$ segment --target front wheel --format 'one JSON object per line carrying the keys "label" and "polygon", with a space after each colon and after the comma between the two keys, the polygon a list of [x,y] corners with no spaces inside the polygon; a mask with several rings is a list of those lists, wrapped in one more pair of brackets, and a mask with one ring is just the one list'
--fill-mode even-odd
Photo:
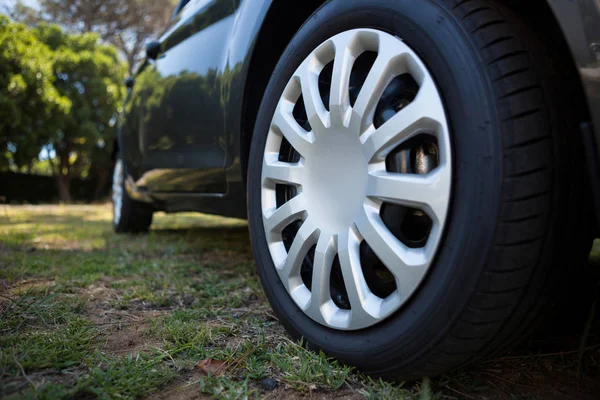
{"label": "front wheel", "polygon": [[583,169],[576,156],[580,144],[567,136],[577,128],[568,102],[556,95],[561,79],[553,77],[544,47],[518,17],[498,1],[422,1],[416,8],[413,1],[369,0],[346,1],[331,0],[302,26],[279,61],[261,104],[252,141],[248,179],[249,224],[258,273],[272,307],[291,335],[365,372],[392,379],[434,375],[482,358],[511,344],[533,328],[544,306],[553,303],[552,291],[566,265],[582,263],[585,259],[583,208],[575,206],[581,197]]}
{"label": "front wheel", "polygon": [[153,212],[149,205],[143,203],[137,202],[130,197],[125,187],[125,178],[126,174],[124,162],[119,157],[115,164],[112,187],[113,223],[114,231],[118,233],[139,233],[148,232],[152,221]]}

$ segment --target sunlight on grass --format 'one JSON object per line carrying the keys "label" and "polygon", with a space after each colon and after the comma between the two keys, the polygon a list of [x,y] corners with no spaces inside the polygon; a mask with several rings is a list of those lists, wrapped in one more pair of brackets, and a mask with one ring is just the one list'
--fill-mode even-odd
{"label": "sunlight on grass", "polygon": [[[112,213],[111,206],[107,204],[99,206],[76,205],[72,206],[0,206],[5,209],[0,212],[0,234],[5,245],[22,246],[29,245],[34,248],[47,249],[62,249],[95,250],[113,246],[118,239],[112,232]],[[166,214],[158,211],[154,216],[152,231],[163,232],[181,229],[222,228],[245,228],[247,223],[241,220],[195,213]]]}

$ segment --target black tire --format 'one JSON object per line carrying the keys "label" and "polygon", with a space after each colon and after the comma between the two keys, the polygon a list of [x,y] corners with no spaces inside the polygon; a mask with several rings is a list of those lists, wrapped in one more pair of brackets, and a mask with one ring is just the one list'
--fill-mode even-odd
{"label": "black tire", "polygon": [[[117,158],[115,169],[113,176],[113,186],[118,178],[119,168],[122,175],[119,182],[117,182],[121,189],[121,197],[120,208],[113,195],[113,228],[116,233],[143,233],[148,232],[152,222],[153,214],[153,210],[150,205],[133,200],[127,192],[123,179],[126,175],[125,164],[120,158]],[[117,217],[117,207],[119,207],[119,216]],[[114,188],[113,193],[114,196]]]}
{"label": "black tire", "polygon": [[[551,45],[535,35],[532,29],[500,1],[482,0],[423,0],[416,6],[414,0],[332,0],[320,8],[302,27],[288,46],[274,72],[260,108],[252,141],[248,179],[249,219],[253,247],[259,276],[268,298],[280,321],[294,338],[304,338],[308,345],[370,374],[390,379],[409,379],[435,375],[475,361],[504,349],[525,336],[539,321],[545,307],[551,308],[558,296],[552,295],[564,272],[585,262],[590,238],[584,225],[589,216],[582,202],[585,179],[576,119],[569,99],[560,92],[566,84],[556,63],[548,60]],[[296,68],[319,44],[338,33],[362,26],[390,32],[403,39],[426,63],[442,94],[449,119],[453,146],[453,190],[448,223],[434,264],[417,292],[401,309],[381,323],[359,331],[341,331],[328,328],[313,321],[298,308],[281,283],[267,248],[261,210],[261,173],[263,152],[271,119],[283,89]]]}

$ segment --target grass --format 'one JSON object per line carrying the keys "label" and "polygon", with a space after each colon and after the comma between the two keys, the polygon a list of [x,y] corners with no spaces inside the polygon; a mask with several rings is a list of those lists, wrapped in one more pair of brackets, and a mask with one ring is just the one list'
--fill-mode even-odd
{"label": "grass", "polygon": [[[577,351],[580,336],[555,338],[562,348],[531,347],[465,371],[461,371],[436,379],[407,385],[372,379],[323,355],[309,351],[289,338],[271,312],[254,271],[246,224],[242,221],[197,214],[156,215],[150,234],[133,236],[112,234],[109,206],[92,206],[16,206],[0,208],[0,398],[119,398],[132,399],[146,396],[164,398],[295,398],[306,397],[359,399],[502,398],[547,398],[565,389],[574,397],[584,398],[598,390],[599,355],[597,323],[594,319],[584,353]],[[600,265],[600,244],[592,254],[590,265]]]}

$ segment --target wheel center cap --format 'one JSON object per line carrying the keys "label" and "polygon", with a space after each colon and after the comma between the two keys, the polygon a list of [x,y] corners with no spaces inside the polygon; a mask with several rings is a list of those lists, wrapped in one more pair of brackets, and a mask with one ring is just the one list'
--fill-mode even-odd
{"label": "wheel center cap", "polygon": [[320,228],[332,234],[346,232],[358,215],[365,199],[368,173],[368,164],[363,153],[361,143],[357,134],[345,128],[331,128],[317,136],[313,154],[305,160],[306,169],[309,174],[307,182],[303,188],[308,200],[308,215],[315,216]]}

